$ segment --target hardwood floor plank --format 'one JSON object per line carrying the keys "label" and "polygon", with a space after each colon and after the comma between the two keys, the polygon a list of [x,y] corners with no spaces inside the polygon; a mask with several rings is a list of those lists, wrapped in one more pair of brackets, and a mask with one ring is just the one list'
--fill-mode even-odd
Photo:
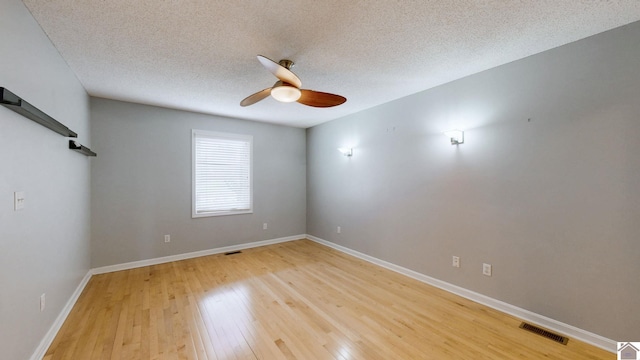
{"label": "hardwood floor plank", "polygon": [[573,339],[565,346],[519,329],[519,319],[307,240],[301,240],[245,250],[235,255],[215,255],[93,276],[45,355],[45,359],[183,359],[212,360],[365,359],[369,360],[404,359],[613,359],[615,355]]}

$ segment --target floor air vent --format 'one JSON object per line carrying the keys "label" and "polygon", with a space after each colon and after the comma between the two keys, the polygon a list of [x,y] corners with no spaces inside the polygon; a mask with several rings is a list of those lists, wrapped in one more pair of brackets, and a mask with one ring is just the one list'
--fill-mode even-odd
{"label": "floor air vent", "polygon": [[230,252],[224,253],[224,255],[233,255],[242,253],[242,251],[234,251]]}
{"label": "floor air vent", "polygon": [[541,336],[545,337],[561,344],[566,345],[569,339],[567,337],[557,334],[551,332],[544,329],[538,327],[534,325],[523,322],[519,327],[523,329]]}

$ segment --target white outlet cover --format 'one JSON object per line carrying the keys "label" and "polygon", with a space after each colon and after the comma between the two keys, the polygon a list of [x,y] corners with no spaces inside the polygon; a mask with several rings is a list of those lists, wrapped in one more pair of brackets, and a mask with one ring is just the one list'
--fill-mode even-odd
{"label": "white outlet cover", "polygon": [[460,258],[457,256],[453,256],[452,259],[452,266],[458,268],[460,267]]}
{"label": "white outlet cover", "polygon": [[268,228],[268,223],[263,223],[263,230],[267,230]]}
{"label": "white outlet cover", "polygon": [[45,308],[46,296],[46,295],[44,292],[40,297],[40,311],[43,312]]}
{"label": "white outlet cover", "polygon": [[341,228],[339,225],[337,228],[337,233],[340,234],[341,232]]}
{"label": "white outlet cover", "polygon": [[490,276],[492,276],[492,266],[491,264],[483,263],[483,275]]}
{"label": "white outlet cover", "polygon": [[171,241],[170,236],[171,235],[164,235],[164,241],[165,243],[169,243]]}

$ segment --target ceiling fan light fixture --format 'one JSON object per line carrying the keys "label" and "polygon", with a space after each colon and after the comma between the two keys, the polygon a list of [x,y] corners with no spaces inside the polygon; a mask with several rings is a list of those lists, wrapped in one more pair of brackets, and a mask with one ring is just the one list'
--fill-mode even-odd
{"label": "ceiling fan light fixture", "polygon": [[281,102],[295,102],[301,97],[301,93],[300,89],[290,85],[282,84],[282,85],[271,88],[271,96],[275,99]]}
{"label": "ceiling fan light fixture", "polygon": [[264,99],[270,95],[278,101],[287,103],[296,102],[300,104],[317,108],[327,108],[343,104],[348,99],[339,95],[306,89],[301,89],[302,84],[299,78],[290,70],[293,65],[292,61],[284,59],[277,63],[259,54],[257,57],[261,64],[279,80],[272,87],[264,89],[248,96],[240,102],[240,106],[244,107],[252,105]]}

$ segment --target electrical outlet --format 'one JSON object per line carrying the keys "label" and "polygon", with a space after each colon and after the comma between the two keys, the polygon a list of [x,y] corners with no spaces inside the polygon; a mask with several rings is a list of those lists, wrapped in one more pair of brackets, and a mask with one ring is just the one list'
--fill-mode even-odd
{"label": "electrical outlet", "polygon": [[263,230],[267,230],[268,228],[268,223],[263,223]]}
{"label": "electrical outlet", "polygon": [[165,243],[169,243],[171,241],[170,236],[171,235],[166,234],[168,235],[164,235],[164,241]]}
{"label": "electrical outlet", "polygon": [[43,312],[45,308],[46,297],[46,293],[43,293],[40,297],[40,311]]}
{"label": "electrical outlet", "polygon": [[341,227],[339,226],[337,226],[337,233],[340,234],[341,232]]}
{"label": "electrical outlet", "polygon": [[492,266],[491,264],[483,263],[483,275],[490,276],[492,276]]}
{"label": "electrical outlet", "polygon": [[453,256],[452,259],[452,266],[458,268],[460,267],[460,258],[457,256]]}

